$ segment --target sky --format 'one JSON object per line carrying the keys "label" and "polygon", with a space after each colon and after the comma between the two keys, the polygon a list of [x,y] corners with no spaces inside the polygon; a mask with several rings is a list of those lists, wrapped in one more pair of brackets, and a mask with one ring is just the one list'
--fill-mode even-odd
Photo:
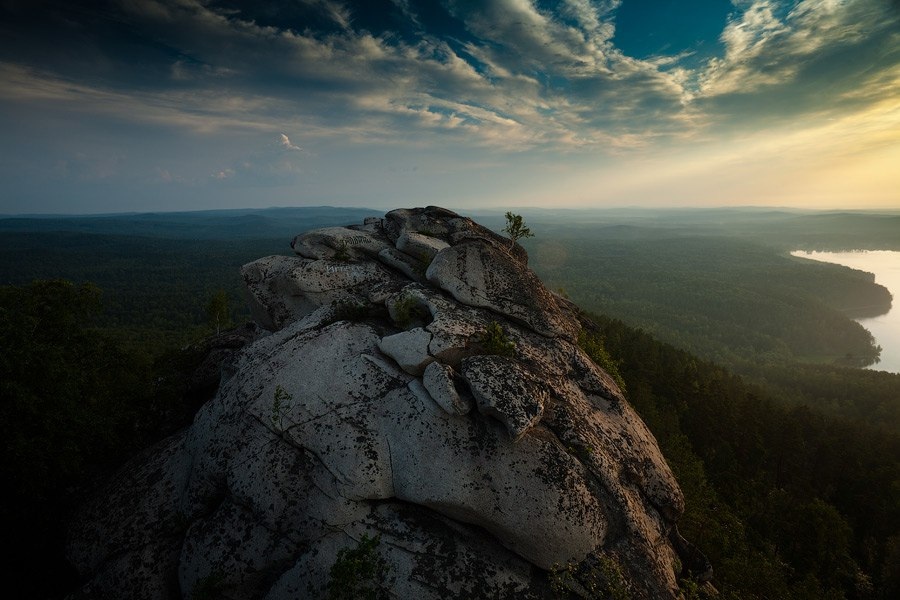
{"label": "sky", "polygon": [[435,204],[452,208],[675,206],[776,206],[810,208],[900,208],[900,0],[257,0],[0,0],[0,214],[122,212],[317,205],[389,208]]}

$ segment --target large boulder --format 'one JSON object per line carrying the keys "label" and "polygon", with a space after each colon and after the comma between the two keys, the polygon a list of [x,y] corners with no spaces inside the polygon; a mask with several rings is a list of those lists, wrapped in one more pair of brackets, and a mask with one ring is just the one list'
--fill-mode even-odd
{"label": "large boulder", "polygon": [[548,393],[541,383],[533,379],[529,372],[516,360],[500,356],[483,355],[468,358],[463,361],[462,375],[470,387],[479,411],[486,415],[493,416],[502,422],[513,440],[518,440],[541,418]]}
{"label": "large boulder", "polygon": [[448,292],[457,300],[465,305],[486,308],[520,322],[541,334],[563,337],[571,340],[577,337],[578,326],[552,293],[547,290],[533,272],[527,269],[503,248],[484,243],[479,240],[468,240],[440,251],[431,262],[426,273],[426,278],[436,286]]}
{"label": "large boulder", "polygon": [[[243,348],[224,375],[217,396],[202,407],[192,425],[132,462],[82,510],[72,527],[69,555],[86,580],[80,598],[175,598],[210,597],[283,599],[326,597],[336,561],[375,538],[381,585],[397,598],[550,598],[561,584],[579,593],[578,576],[607,576],[619,569],[634,598],[677,598],[678,550],[689,547],[674,528],[684,506],[681,493],[653,437],[610,378],[577,347],[579,321],[572,307],[549,292],[528,268],[523,248],[448,210],[431,208],[394,211],[365,225],[307,233],[293,241],[299,257],[267,257],[242,268],[257,321],[270,332]],[[500,357],[485,339],[488,329],[504,338]]]}

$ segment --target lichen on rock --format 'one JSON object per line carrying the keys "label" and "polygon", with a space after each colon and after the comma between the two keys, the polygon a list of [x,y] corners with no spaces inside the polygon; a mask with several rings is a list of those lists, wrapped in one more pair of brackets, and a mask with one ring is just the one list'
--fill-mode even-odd
{"label": "lichen on rock", "polygon": [[[674,598],[678,595],[676,523],[684,507],[681,493],[655,441],[612,380],[578,348],[579,317],[572,306],[547,290],[528,268],[526,251],[503,237],[446,209],[401,209],[360,225],[307,232],[292,240],[296,256],[265,257],[242,267],[255,320],[270,332],[245,347],[223,380],[215,398],[202,407],[191,426],[135,460],[84,508],[72,526],[69,554],[87,581],[81,597],[188,598],[213,582],[223,597],[280,599],[322,596],[340,551],[378,535],[380,553],[392,575],[385,584],[394,597],[423,599],[470,598],[551,598],[553,566],[616,560],[634,598]],[[478,339],[490,324],[499,324],[511,342],[511,356],[486,355]]]}

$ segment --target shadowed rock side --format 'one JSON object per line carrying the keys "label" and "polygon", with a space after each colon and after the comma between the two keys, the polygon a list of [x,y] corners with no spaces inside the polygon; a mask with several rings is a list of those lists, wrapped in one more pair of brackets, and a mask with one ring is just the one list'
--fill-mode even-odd
{"label": "shadowed rock side", "polygon": [[[201,409],[192,425],[135,461],[84,510],[71,532],[70,557],[88,580],[84,597],[188,598],[213,584],[221,597],[281,599],[321,596],[339,550],[356,546],[363,535],[380,535],[379,551],[391,567],[389,584],[396,598],[552,598],[550,571],[556,566],[614,559],[620,564],[634,598],[672,598],[678,596],[674,524],[684,508],[681,493],[652,436],[609,377],[578,349],[579,320],[570,305],[547,290],[527,267],[525,250],[466,218],[432,207],[394,211],[358,226],[311,231],[292,240],[297,257],[269,256],[243,267],[256,322],[271,331],[244,349],[214,398]],[[483,332],[496,321],[514,345],[510,356],[489,355]]]}

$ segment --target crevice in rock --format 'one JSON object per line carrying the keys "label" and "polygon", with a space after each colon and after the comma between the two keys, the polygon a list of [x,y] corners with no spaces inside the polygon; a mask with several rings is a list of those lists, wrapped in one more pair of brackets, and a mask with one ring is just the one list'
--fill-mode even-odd
{"label": "crevice in rock", "polygon": [[[576,458],[581,465],[586,479],[586,483],[592,487],[592,491],[601,499],[601,504],[607,507],[622,506],[622,500],[610,490],[608,482],[599,478],[595,472],[596,465],[585,464],[584,460],[576,456]],[[621,511],[607,511],[607,530],[606,539],[608,545],[625,536],[627,529]],[[544,418],[540,424],[546,432],[552,436],[559,449],[570,454],[570,444],[563,440],[570,437],[559,427],[554,418]],[[583,440],[576,438],[576,442],[583,444]]]}
{"label": "crevice in rock", "polygon": [[[255,415],[250,415],[260,426],[275,436],[265,443],[263,447],[280,442],[286,444],[292,448],[301,452],[317,461],[332,477],[336,483],[346,483],[334,473],[318,453],[307,447],[296,442],[289,434],[289,427],[280,433],[271,428],[258,417]],[[259,453],[247,458],[241,463],[234,465],[230,465],[232,469],[243,466],[251,460],[260,458]],[[313,485],[319,489],[324,494],[330,498],[335,499],[329,492],[320,486],[313,479]],[[346,498],[340,492],[339,486],[335,486],[335,490],[342,498]]]}
{"label": "crevice in rock", "polygon": [[[440,522],[445,526],[462,534],[466,537],[484,541],[521,561],[530,565],[532,563],[525,558],[506,546],[496,535],[484,527],[474,523],[458,519],[431,506],[409,501],[395,496],[391,498],[370,500],[368,502],[372,507],[386,506],[394,506],[419,513],[426,517]],[[425,556],[442,555],[433,551],[425,552],[416,552],[400,544],[391,543],[392,546],[410,554],[419,554]],[[449,554],[443,554],[446,558]]]}

